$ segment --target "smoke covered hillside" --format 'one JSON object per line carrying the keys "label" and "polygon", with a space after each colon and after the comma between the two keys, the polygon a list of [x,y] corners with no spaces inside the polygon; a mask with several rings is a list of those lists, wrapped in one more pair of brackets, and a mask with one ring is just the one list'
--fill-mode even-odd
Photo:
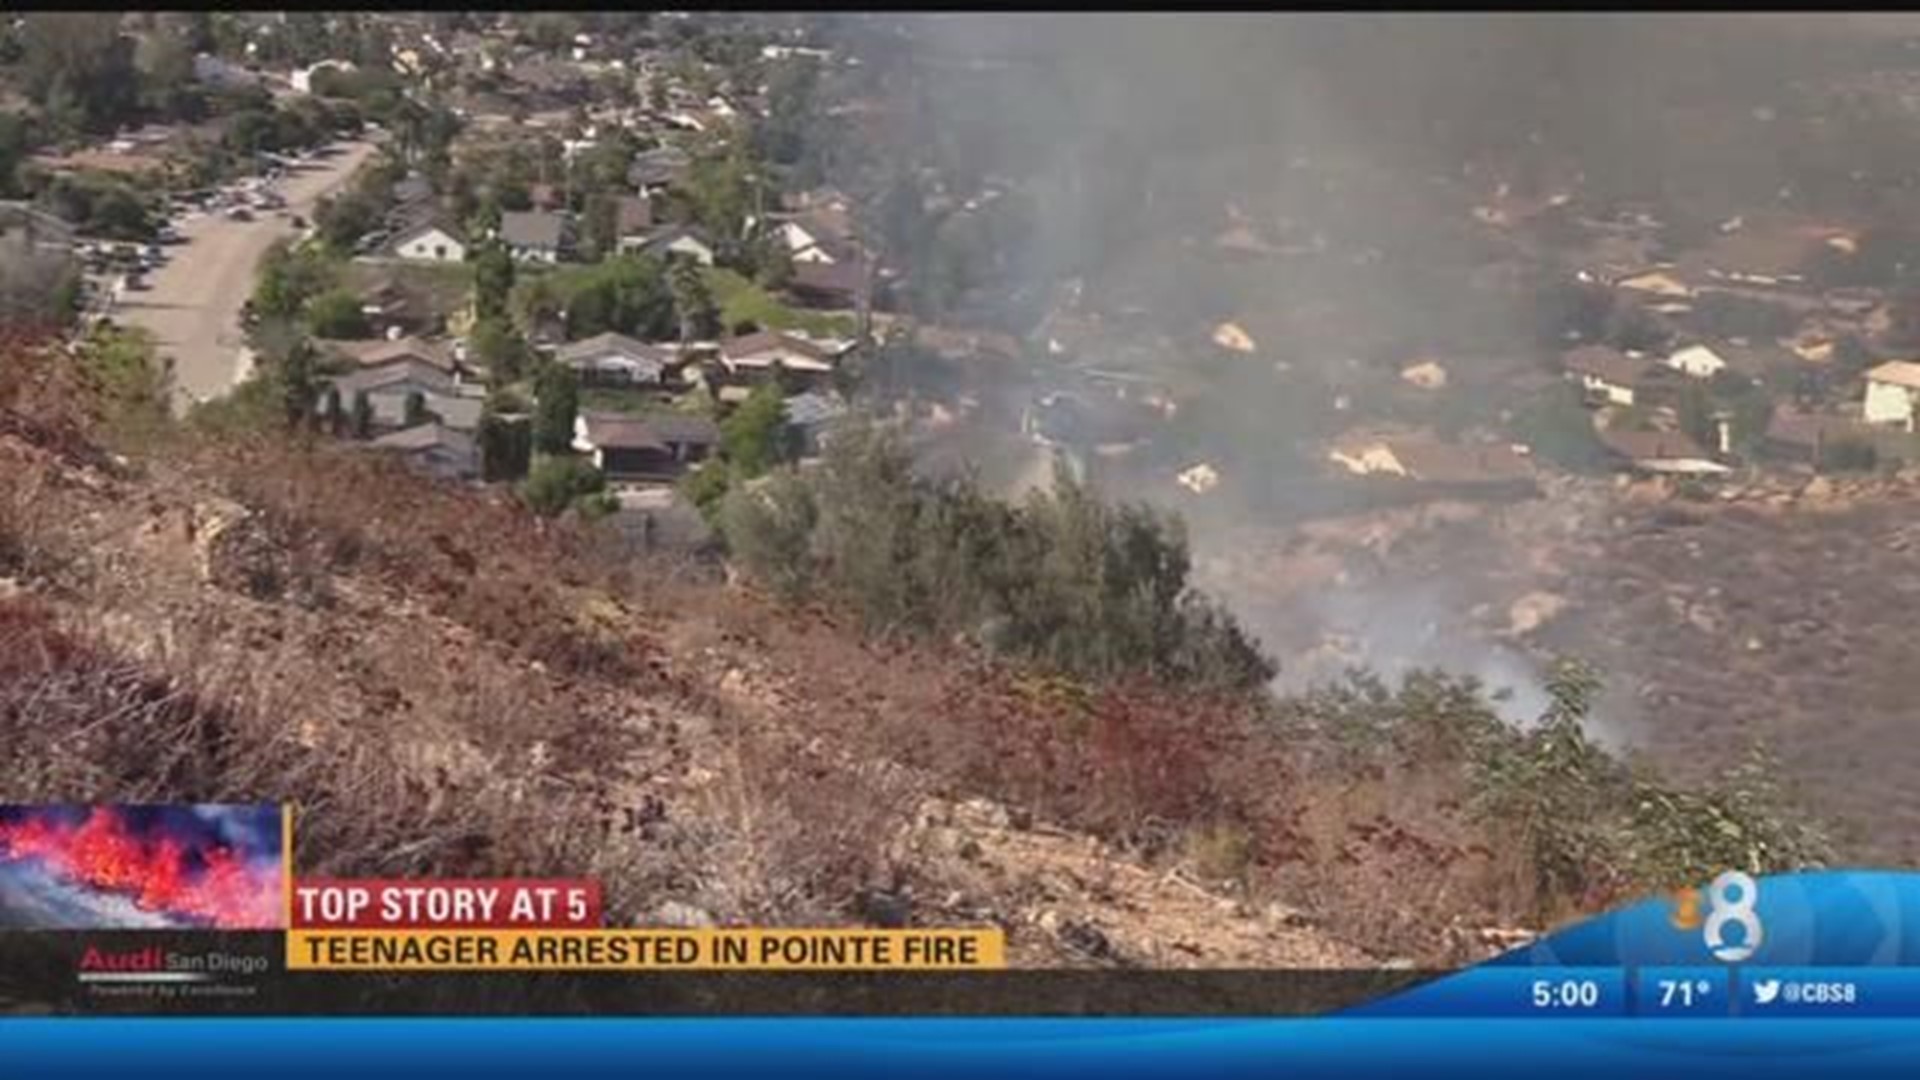
{"label": "smoke covered hillside", "polygon": [[[1191,531],[1198,575],[1270,648],[1288,688],[1315,684],[1356,663],[1394,675],[1426,665],[1473,673],[1514,692],[1509,717],[1537,715],[1554,654],[1596,659],[1610,678],[1592,733],[1684,769],[1723,767],[1763,743],[1784,751],[1786,776],[1887,858],[1911,858],[1911,834],[1874,811],[1891,800],[1909,813],[1904,764],[1844,766],[1899,738],[1901,672],[1871,648],[1814,657],[1780,626],[1801,624],[1815,599],[1857,595],[1855,577],[1907,580],[1893,554],[1859,567],[1741,544],[1844,543],[1829,504],[1897,516],[1908,487],[1864,482],[1834,501],[1775,435],[1774,414],[1807,413],[1875,444],[1883,471],[1914,462],[1914,446],[1858,427],[1865,369],[1920,347],[1913,221],[1920,220],[1920,25],[1908,16],[1539,15],[949,16],[864,22],[900,120],[888,131],[927,205],[973,204],[904,245],[918,317],[995,325],[1025,339],[1031,370],[977,369],[968,390],[985,403],[965,444],[975,458],[1046,435],[1046,449],[1100,487],[1175,508]],[[1705,345],[1736,368],[1692,397],[1600,418],[1570,397],[1561,364],[1581,344],[1659,357]],[[1733,462],[1735,479],[1706,495],[1626,482],[1595,430],[1615,422],[1686,433]],[[1363,446],[1407,448],[1394,468],[1452,479],[1426,487],[1355,475]],[[1662,267],[1715,297],[1648,296],[1619,284]],[[1836,627],[1869,626],[1874,617],[1827,598],[1820,617]],[[1527,452],[1506,487],[1483,466],[1511,446]],[[1798,574],[1730,573],[1730,552],[1767,566],[1793,561]],[[1045,467],[1004,468],[1008,487],[1030,486]],[[1765,675],[1726,684],[1697,673],[1751,668]]]}

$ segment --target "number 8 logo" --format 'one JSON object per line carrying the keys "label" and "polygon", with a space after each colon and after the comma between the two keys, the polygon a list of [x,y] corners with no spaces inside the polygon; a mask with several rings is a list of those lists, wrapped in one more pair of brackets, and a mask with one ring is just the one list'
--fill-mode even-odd
{"label": "number 8 logo", "polygon": [[[1751,958],[1764,939],[1762,924],[1754,907],[1758,892],[1757,883],[1750,875],[1737,871],[1727,871],[1716,877],[1708,891],[1710,910],[1704,926],[1705,943],[1719,960],[1736,962]],[[1725,944],[1723,931],[1728,923],[1737,924],[1742,931],[1740,944]],[[1729,893],[1737,893],[1737,899]]]}

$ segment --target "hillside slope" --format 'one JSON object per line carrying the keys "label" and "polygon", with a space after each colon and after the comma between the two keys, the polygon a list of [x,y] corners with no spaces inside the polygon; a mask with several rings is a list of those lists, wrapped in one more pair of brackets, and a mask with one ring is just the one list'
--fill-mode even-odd
{"label": "hillside slope", "polygon": [[[1541,870],[1562,835],[1478,807],[1471,755],[1551,752],[1504,735],[1472,688],[1427,681],[1404,690],[1256,704],[1144,684],[1093,686],[995,664],[961,644],[867,639],[827,611],[786,609],[699,566],[635,559],[587,526],[544,524],[503,494],[431,484],[394,463],[322,440],[105,424],[98,389],[67,355],[15,353],[0,378],[0,740],[0,789],[12,800],[288,800],[298,805],[301,872],[338,875],[595,875],[604,880],[614,923],[996,924],[1008,928],[1015,963],[1235,967],[1338,967],[1470,961],[1513,942],[1515,923],[1562,918],[1617,898],[1637,884],[1625,871],[1550,877]],[[1590,800],[1576,817],[1605,823]]]}

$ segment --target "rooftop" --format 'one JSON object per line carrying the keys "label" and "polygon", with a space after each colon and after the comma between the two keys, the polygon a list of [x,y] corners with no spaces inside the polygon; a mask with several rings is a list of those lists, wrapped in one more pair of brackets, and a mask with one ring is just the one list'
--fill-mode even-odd
{"label": "rooftop", "polygon": [[500,237],[509,244],[517,247],[560,248],[566,229],[566,218],[561,214],[543,211],[507,211],[501,215]]}
{"label": "rooftop", "polygon": [[1866,378],[1871,382],[1879,382],[1914,389],[1920,389],[1920,362],[1912,361],[1888,361],[1877,366],[1866,372]]}
{"label": "rooftop", "polygon": [[1630,357],[1613,348],[1597,345],[1587,345],[1568,351],[1563,357],[1563,366],[1569,371],[1595,377],[1617,385],[1630,386],[1637,384],[1654,365],[1650,359],[1643,357]]}

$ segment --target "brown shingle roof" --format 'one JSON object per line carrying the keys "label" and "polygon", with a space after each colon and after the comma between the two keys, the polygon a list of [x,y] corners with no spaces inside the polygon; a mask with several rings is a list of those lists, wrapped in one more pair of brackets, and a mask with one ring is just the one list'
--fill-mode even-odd
{"label": "brown shingle roof", "polygon": [[1684,433],[1640,430],[1605,430],[1596,433],[1601,442],[1617,454],[1635,462],[1684,459],[1712,459],[1708,453]]}
{"label": "brown shingle roof", "polygon": [[1610,347],[1588,344],[1570,351],[1563,355],[1563,365],[1568,371],[1592,376],[1620,386],[1635,386],[1647,375],[1653,365],[1652,359],[1644,357],[1630,357]]}
{"label": "brown shingle roof", "polygon": [[716,424],[703,417],[670,413],[661,413],[643,416],[617,413],[592,412],[581,414],[589,442],[602,449],[643,449],[666,450],[671,443],[710,445],[718,441],[719,433]]}
{"label": "brown shingle roof", "polygon": [[1489,443],[1475,444],[1448,444],[1429,439],[1390,440],[1388,444],[1396,457],[1415,479],[1429,482],[1450,484],[1501,483],[1525,480],[1532,476],[1527,460],[1506,445]]}
{"label": "brown shingle roof", "polygon": [[1790,445],[1811,448],[1839,440],[1860,437],[1868,433],[1868,429],[1858,421],[1845,417],[1800,412],[1786,407],[1778,407],[1771,415],[1766,433],[1769,440]]}

